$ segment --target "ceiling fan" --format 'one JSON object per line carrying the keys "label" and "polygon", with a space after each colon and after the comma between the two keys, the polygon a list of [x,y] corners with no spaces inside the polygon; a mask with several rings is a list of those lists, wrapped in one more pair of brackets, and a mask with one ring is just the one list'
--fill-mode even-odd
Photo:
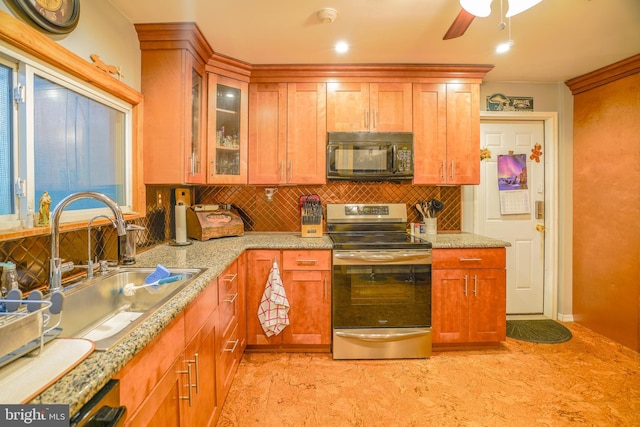
{"label": "ceiling fan", "polygon": [[[460,0],[461,9],[442,39],[447,40],[457,38],[463,35],[469,27],[475,17],[486,17],[490,15],[491,11],[491,7],[492,0]],[[541,2],[543,0],[508,0],[508,9],[505,17],[509,18],[528,9]]]}

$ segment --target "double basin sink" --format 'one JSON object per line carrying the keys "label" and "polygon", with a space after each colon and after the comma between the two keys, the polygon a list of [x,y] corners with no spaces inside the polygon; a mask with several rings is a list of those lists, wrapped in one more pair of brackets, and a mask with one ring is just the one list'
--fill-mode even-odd
{"label": "double basin sink", "polygon": [[[130,284],[137,286],[144,285],[146,277],[154,272],[155,268],[123,267],[105,274],[85,280],[64,290],[64,303],[60,315],[58,328],[62,328],[59,337],[84,338],[95,342],[95,350],[105,351],[110,349],[146,319],[155,313],[169,300],[195,279],[203,271],[200,269],[170,269],[171,276],[181,275],[180,280],[151,287],[138,288],[129,296],[130,292],[124,292],[125,285]],[[59,319],[50,319],[55,322]]]}

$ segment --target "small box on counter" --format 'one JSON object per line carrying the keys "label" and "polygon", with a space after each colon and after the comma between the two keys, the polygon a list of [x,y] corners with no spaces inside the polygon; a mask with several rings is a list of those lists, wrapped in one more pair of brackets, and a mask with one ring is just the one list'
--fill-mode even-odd
{"label": "small box on counter", "polygon": [[301,211],[301,237],[321,237],[323,234],[323,228],[322,224],[323,212],[320,199],[318,195],[312,194],[314,195],[302,195],[299,200],[299,204]]}
{"label": "small box on counter", "polygon": [[190,207],[186,210],[187,230],[187,237],[203,241],[215,238],[244,235],[244,224],[238,212],[229,205],[195,205]]}

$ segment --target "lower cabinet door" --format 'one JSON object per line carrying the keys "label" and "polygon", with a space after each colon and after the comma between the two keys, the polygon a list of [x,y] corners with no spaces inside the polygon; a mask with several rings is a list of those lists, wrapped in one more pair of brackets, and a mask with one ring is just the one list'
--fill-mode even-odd
{"label": "lower cabinet door", "polygon": [[283,331],[283,344],[300,345],[329,345],[331,341],[331,288],[329,271],[284,271],[282,278],[290,305],[289,316],[290,324]]}
{"label": "lower cabinet door", "polygon": [[469,338],[471,342],[498,342],[506,340],[506,269],[491,269],[481,270],[469,270],[468,274],[470,299],[469,312]]}
{"label": "lower cabinet door", "polygon": [[141,427],[154,426],[179,427],[181,424],[181,400],[185,393],[186,378],[181,373],[184,369],[184,360],[180,356],[161,380],[151,392],[137,410],[127,421],[125,425],[129,427]]}
{"label": "lower cabinet door", "polygon": [[215,312],[209,316],[206,322],[187,347],[185,351],[185,364],[191,369],[190,377],[188,371],[186,378],[187,383],[186,399],[182,399],[183,410],[182,410],[183,426],[208,426],[212,420],[218,418],[220,409],[218,404],[219,400],[217,394],[216,382],[217,378],[216,349],[216,334],[217,316]]}
{"label": "lower cabinet door", "polygon": [[464,272],[460,270],[432,270],[432,340],[433,344],[444,343],[463,343],[469,341],[469,309],[468,286],[465,282]]}
{"label": "lower cabinet door", "polygon": [[277,345],[281,344],[282,338],[282,334],[269,337],[266,336],[258,318],[258,311],[270,272],[273,265],[274,259],[278,261],[278,265],[282,268],[282,258],[280,250],[250,250],[247,256],[247,288],[246,315],[247,323],[246,327],[247,331],[247,345]]}

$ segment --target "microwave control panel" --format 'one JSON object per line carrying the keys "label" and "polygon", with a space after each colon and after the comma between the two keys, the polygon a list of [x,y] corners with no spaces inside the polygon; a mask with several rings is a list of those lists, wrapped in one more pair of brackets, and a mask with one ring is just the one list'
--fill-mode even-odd
{"label": "microwave control panel", "polygon": [[401,149],[397,151],[397,171],[402,172],[408,172],[412,170],[411,166],[412,164],[412,150],[408,149]]}

